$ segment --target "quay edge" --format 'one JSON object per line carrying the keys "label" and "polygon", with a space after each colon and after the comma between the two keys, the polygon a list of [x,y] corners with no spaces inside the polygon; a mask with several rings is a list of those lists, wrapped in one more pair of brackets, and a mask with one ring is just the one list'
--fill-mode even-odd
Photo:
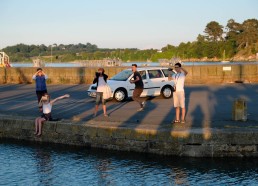
{"label": "quay edge", "polygon": [[31,119],[16,119],[9,117],[0,117],[0,140],[5,138],[21,140],[33,141],[38,143],[42,142],[99,148],[116,150],[121,151],[127,151],[174,156],[201,157],[258,157],[258,128],[232,129],[210,129],[209,133],[201,128],[197,128],[188,130],[183,129],[171,130],[160,130],[144,128],[120,127],[118,122],[111,125],[109,123],[92,121],[81,123],[74,123],[69,121],[47,122],[44,124],[43,131],[43,135],[37,138],[34,134],[34,121]]}

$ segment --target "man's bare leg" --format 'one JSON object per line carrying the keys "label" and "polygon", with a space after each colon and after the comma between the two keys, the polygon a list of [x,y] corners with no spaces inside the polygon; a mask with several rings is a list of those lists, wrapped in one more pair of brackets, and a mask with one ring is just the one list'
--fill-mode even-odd
{"label": "man's bare leg", "polygon": [[176,120],[179,120],[180,116],[180,107],[176,107]]}
{"label": "man's bare leg", "polygon": [[185,117],[186,109],[184,108],[182,108],[182,116],[181,117],[182,121],[185,121]]}

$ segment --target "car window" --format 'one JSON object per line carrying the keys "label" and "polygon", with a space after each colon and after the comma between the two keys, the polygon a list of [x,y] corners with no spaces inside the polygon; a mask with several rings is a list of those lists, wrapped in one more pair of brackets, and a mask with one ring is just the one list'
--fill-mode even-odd
{"label": "car window", "polygon": [[149,77],[150,79],[159,78],[163,78],[164,77],[161,71],[162,70],[157,69],[159,70],[148,70]]}
{"label": "car window", "polygon": [[125,70],[117,74],[111,78],[110,79],[110,80],[121,81],[125,81],[132,75],[132,71],[130,70]]}
{"label": "car window", "polygon": [[142,78],[142,80],[145,80],[146,78],[146,71],[139,71],[140,74]]}
{"label": "car window", "polygon": [[170,69],[170,72],[169,69],[162,69],[163,73],[164,73],[165,77],[172,76],[174,74],[176,73],[172,70],[174,69]]}
{"label": "car window", "polygon": [[168,69],[162,69],[163,73],[164,73],[165,77],[168,77],[168,73],[169,75],[168,71],[169,73]]}

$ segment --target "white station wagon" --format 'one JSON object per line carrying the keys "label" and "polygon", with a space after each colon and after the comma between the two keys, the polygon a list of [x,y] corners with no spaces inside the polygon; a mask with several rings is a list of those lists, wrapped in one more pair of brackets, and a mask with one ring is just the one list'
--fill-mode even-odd
{"label": "white station wagon", "polygon": [[[152,96],[157,96],[161,95],[165,98],[167,99],[172,97],[173,93],[173,91],[174,81],[170,81],[168,80],[168,76],[170,73],[168,68],[160,67],[149,67],[145,68],[137,68],[137,71],[141,74],[144,85],[144,90],[142,94],[141,93],[141,97]],[[113,94],[113,98],[120,102],[123,101],[127,98],[132,96],[135,85],[130,83],[130,80],[133,79],[133,73],[131,69],[126,69],[117,74],[108,80],[107,81],[108,84],[111,88]],[[88,91],[88,95],[91,97],[96,97],[96,88],[97,90],[96,84],[93,84],[89,87]],[[172,70],[171,73],[175,73]]]}

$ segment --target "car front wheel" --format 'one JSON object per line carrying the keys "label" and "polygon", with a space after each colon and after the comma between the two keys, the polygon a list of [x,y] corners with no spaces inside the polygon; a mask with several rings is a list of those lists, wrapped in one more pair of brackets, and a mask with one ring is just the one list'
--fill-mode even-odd
{"label": "car front wheel", "polygon": [[163,97],[163,98],[168,99],[172,97],[173,95],[172,87],[170,86],[166,86],[162,88],[161,93]]}
{"label": "car front wheel", "polygon": [[115,100],[119,102],[125,101],[125,100],[127,97],[127,93],[125,89],[119,89],[115,91],[114,96]]}

